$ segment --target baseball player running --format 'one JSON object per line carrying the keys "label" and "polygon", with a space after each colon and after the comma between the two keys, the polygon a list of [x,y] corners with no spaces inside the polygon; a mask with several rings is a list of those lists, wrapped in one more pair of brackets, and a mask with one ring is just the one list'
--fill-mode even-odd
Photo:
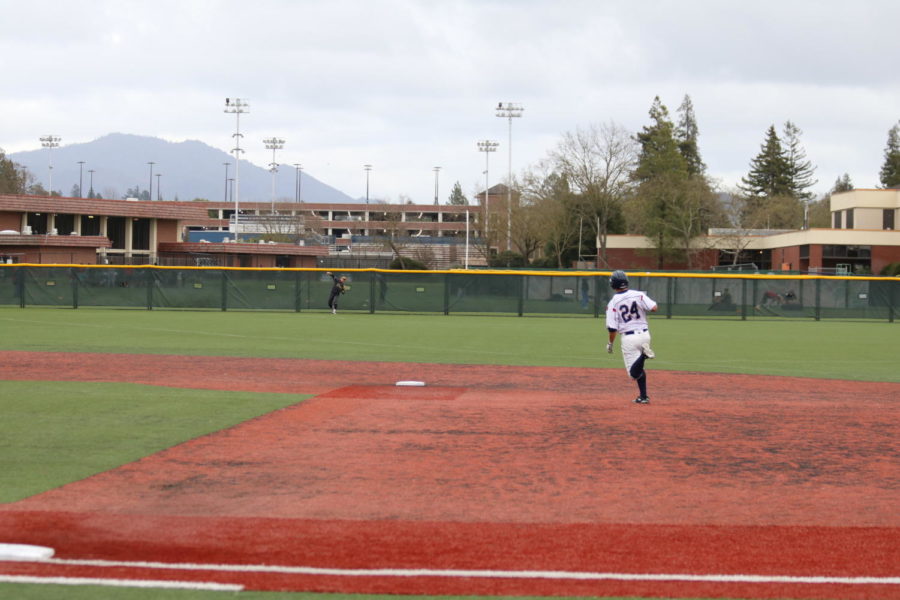
{"label": "baseball player running", "polygon": [[633,402],[639,404],[649,404],[650,400],[647,394],[647,380],[644,364],[646,359],[653,359],[655,355],[650,346],[651,339],[647,317],[647,311],[655,312],[659,305],[644,292],[630,289],[626,272],[617,269],[610,275],[610,286],[615,292],[608,304],[606,314],[606,325],[608,332],[607,352],[612,354],[614,341],[617,334],[621,334],[621,348],[626,368],[631,378],[636,381],[639,389],[639,395]]}

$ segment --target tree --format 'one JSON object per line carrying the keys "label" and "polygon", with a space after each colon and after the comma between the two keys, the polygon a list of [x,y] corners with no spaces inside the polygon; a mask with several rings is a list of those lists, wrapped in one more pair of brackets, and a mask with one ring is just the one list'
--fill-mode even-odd
{"label": "tree", "polygon": [[585,223],[598,241],[597,255],[604,265],[608,265],[606,251],[608,235],[611,229],[623,232],[622,203],[632,185],[631,172],[635,165],[637,150],[635,142],[623,127],[611,122],[600,125],[594,125],[565,134],[551,155],[555,169],[564,176],[580,200],[577,209],[580,224]]}
{"label": "tree", "polygon": [[890,188],[900,186],[900,121],[889,130],[888,135],[887,144],[884,153],[885,159],[880,171],[880,180],[883,187]]}
{"label": "tree", "polygon": [[449,199],[449,204],[459,206],[465,206],[469,205],[469,201],[463,192],[458,180],[454,185],[451,192]]}
{"label": "tree", "polygon": [[800,143],[800,137],[803,131],[789,120],[784,125],[783,131],[784,149],[787,166],[787,176],[792,197],[808,201],[814,195],[808,190],[819,181],[813,179],[815,168],[806,157],[806,153]]}
{"label": "tree", "polygon": [[656,96],[649,112],[652,123],[636,135],[636,139],[640,146],[637,167],[633,173],[632,178],[639,183],[647,182],[657,175],[674,171],[688,173],[688,167],[687,162],[681,153],[674,135],[675,131],[674,125],[669,117],[668,110]]}
{"label": "tree", "polygon": [[742,178],[742,184],[738,187],[752,198],[761,198],[781,195],[788,196],[793,193],[788,159],[773,124],[766,132],[766,138],[757,156],[752,159],[748,175]]}
{"label": "tree", "polygon": [[655,246],[658,268],[663,269],[666,259],[676,254],[673,244],[673,231],[669,220],[674,209],[685,200],[684,195],[690,175],[687,161],[681,152],[675,136],[675,127],[669,117],[668,110],[656,96],[649,112],[652,123],[636,135],[640,147],[638,165],[633,174],[633,178],[639,185],[627,211],[630,229],[647,237]]}
{"label": "tree", "polygon": [[678,110],[679,118],[675,133],[675,137],[678,144],[678,148],[687,163],[688,172],[691,176],[705,174],[706,167],[700,155],[698,143],[699,130],[690,96],[686,94],[681,105]]}
{"label": "tree", "polygon": [[4,150],[0,147],[0,193],[7,194],[24,194],[26,191],[26,185],[28,178],[28,174],[25,168],[10,160],[6,156]]}
{"label": "tree", "polygon": [[853,184],[850,178],[849,174],[846,173],[840,177],[838,177],[830,192],[829,191],[829,196],[836,193],[840,193],[844,192],[851,191],[855,189]]}
{"label": "tree", "polygon": [[535,226],[534,237],[540,240],[546,254],[552,257],[556,267],[563,267],[566,255],[574,248],[578,236],[577,197],[571,191],[566,177],[553,171],[548,163],[543,163],[540,172],[532,171],[525,174],[521,189],[521,203],[530,210],[531,224]]}
{"label": "tree", "polygon": [[140,200],[150,200],[149,190],[140,190],[140,186],[136,186],[133,188],[128,188],[123,199],[132,198],[136,198]]}

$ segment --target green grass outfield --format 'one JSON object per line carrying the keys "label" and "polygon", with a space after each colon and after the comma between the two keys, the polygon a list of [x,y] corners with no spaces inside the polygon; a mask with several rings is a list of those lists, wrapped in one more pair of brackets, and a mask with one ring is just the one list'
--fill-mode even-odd
{"label": "green grass outfield", "polygon": [[[606,334],[602,320],[583,317],[453,316],[408,314],[397,315],[364,313],[192,311],[28,308],[0,308],[0,350],[206,355],[384,361],[597,367],[622,367],[618,349],[612,356],[605,353]],[[900,353],[900,330],[896,324],[881,322],[833,321],[668,319],[654,315],[650,325],[657,358],[652,365],[653,369],[762,374],[877,381],[900,381],[895,359]]]}
{"label": "green grass outfield", "polygon": [[[604,350],[606,334],[601,320],[575,317],[527,317],[301,313],[27,308],[0,308],[0,349],[61,352],[135,353],[395,361],[623,368],[620,354],[607,355]],[[55,382],[17,382],[0,380],[0,467],[5,475],[0,501],[8,502],[124,464],[162,449],[306,399],[302,395],[209,392],[127,384]],[[900,335],[895,324],[864,322],[760,320],[755,321],[671,319],[654,316],[650,324],[657,357],[651,369],[743,373],[900,382],[895,358],[900,354]],[[209,600],[225,596],[251,600],[373,600],[390,597],[246,592],[239,593],[0,584],[0,597],[33,600],[65,599],[124,600]]]}

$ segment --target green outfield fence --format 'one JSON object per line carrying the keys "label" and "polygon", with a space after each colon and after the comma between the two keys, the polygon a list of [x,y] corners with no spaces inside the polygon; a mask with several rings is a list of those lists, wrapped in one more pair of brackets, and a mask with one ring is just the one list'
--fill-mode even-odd
{"label": "green outfield fence", "polygon": [[[105,307],[115,308],[309,311],[325,309],[332,282],[324,269],[269,269],[190,267],[0,264],[0,306]],[[375,269],[350,269],[337,272],[348,277],[348,290],[340,299],[340,311],[456,314],[493,313],[516,315],[577,315],[599,317],[611,295],[607,271],[511,271],[484,270],[398,271]],[[900,309],[900,278],[805,275],[689,273],[658,273],[629,271],[631,288],[643,290],[660,304],[660,314],[669,317],[743,318],[873,319],[893,322]]]}

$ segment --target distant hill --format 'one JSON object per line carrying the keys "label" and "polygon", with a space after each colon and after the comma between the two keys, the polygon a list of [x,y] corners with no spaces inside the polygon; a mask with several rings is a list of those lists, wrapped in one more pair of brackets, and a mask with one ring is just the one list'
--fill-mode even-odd
{"label": "distant hill", "polygon": [[[161,199],[188,201],[199,198],[215,201],[225,201],[225,162],[232,163],[227,172],[230,178],[234,177],[233,156],[199,141],[170,142],[153,137],[114,133],[87,143],[64,145],[53,149],[53,189],[68,197],[79,182],[79,161],[83,161],[83,195],[87,197],[90,187],[89,169],[94,169],[93,180],[94,191],[106,198],[122,198],[129,189],[149,190],[150,185],[150,160],[155,163],[153,182],[153,200],[161,191]],[[240,166],[240,202],[271,202],[272,179],[269,170],[242,160]],[[343,203],[356,202],[350,196],[319,181],[303,170],[301,186],[303,201],[311,203]],[[47,188],[48,150],[43,149],[9,154],[7,158],[24,166]],[[276,193],[279,200],[293,201],[297,170],[292,166],[286,165],[279,168],[276,183]]]}

